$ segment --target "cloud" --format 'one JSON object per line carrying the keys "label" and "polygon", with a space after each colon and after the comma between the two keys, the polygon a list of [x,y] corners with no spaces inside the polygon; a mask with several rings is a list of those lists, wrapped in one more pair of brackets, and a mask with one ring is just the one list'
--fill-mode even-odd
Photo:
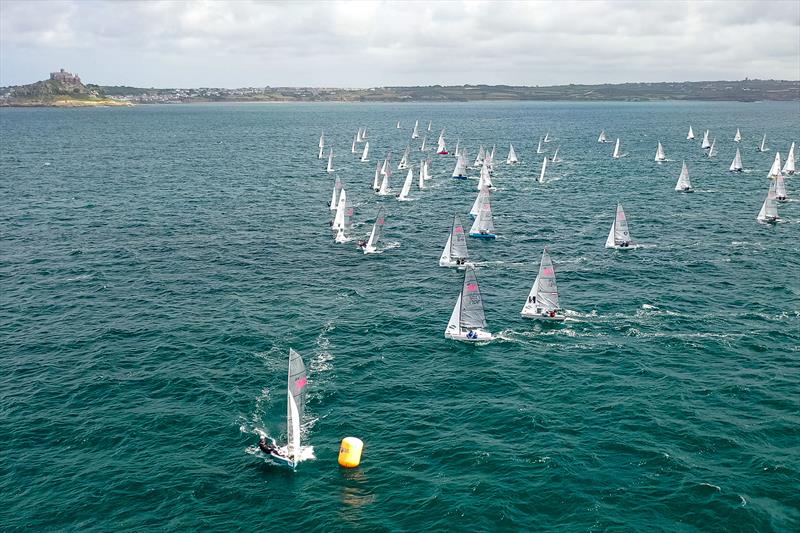
{"label": "cloud", "polygon": [[143,1],[4,1],[0,3],[0,85],[32,82],[59,66],[80,73],[87,82],[149,86],[214,86],[303,85],[356,87],[390,85],[497,83],[533,85],[641,81],[761,78],[800,79],[800,1],[657,2],[589,1],[493,2],[486,1],[406,2],[377,2]]}

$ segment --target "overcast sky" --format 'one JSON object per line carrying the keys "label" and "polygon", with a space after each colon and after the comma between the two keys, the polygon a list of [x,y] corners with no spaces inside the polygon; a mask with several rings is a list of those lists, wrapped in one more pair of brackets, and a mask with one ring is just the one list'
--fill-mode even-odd
{"label": "overcast sky", "polygon": [[641,81],[671,81],[757,78],[800,79],[800,0],[589,2],[544,1],[370,2],[327,1],[311,2],[209,1],[111,1],[89,0],[41,1],[0,0],[0,85],[23,84],[46,78],[49,72],[61,68],[80,74],[84,82],[149,87],[186,87],[301,86],[366,87],[396,85],[504,84],[531,85]]}

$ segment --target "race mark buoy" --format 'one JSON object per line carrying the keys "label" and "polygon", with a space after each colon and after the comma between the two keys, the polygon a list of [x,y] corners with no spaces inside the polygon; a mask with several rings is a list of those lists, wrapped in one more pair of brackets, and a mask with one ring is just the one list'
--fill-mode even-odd
{"label": "race mark buoy", "polygon": [[342,440],[339,452],[338,462],[342,467],[351,468],[359,466],[363,447],[363,443],[360,439],[353,437],[347,437]]}

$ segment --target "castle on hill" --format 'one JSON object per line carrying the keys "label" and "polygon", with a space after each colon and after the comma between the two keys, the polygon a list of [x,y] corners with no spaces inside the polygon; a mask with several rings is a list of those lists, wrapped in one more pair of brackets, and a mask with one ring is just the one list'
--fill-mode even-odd
{"label": "castle on hill", "polygon": [[62,68],[57,72],[50,72],[50,80],[52,80],[63,83],[69,85],[81,85],[81,80],[79,76],[66,71]]}

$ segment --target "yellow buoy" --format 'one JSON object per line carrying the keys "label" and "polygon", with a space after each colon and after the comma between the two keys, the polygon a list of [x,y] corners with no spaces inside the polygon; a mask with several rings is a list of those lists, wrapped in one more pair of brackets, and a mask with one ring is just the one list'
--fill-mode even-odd
{"label": "yellow buoy", "polygon": [[339,465],[348,468],[353,468],[359,466],[363,447],[363,443],[360,439],[353,437],[347,437],[342,440],[338,458]]}

